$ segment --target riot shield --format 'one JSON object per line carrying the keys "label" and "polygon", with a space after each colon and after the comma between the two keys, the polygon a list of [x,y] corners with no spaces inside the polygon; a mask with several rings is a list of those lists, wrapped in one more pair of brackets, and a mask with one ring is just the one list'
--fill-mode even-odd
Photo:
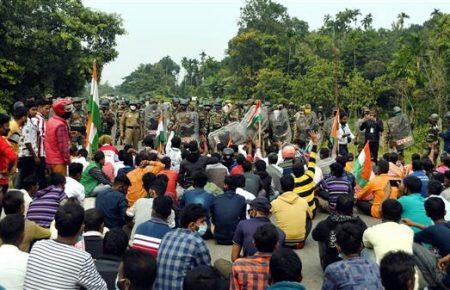
{"label": "riot shield", "polygon": [[244,127],[242,127],[241,123],[236,121],[229,124],[217,130],[212,132],[208,135],[208,139],[209,143],[212,148],[216,148],[217,144],[221,143],[227,145],[231,142],[233,144],[238,144],[236,145],[244,144],[246,140],[246,131]]}
{"label": "riot shield", "polygon": [[182,142],[188,142],[192,140],[198,141],[199,137],[199,120],[197,112],[186,111],[176,113],[176,118],[175,131],[177,135],[181,138]]}
{"label": "riot shield", "polygon": [[162,110],[158,104],[150,104],[145,108],[144,113],[144,123],[145,129],[147,133],[146,134],[154,136],[156,132],[158,125],[159,120]]}
{"label": "riot shield", "polygon": [[[258,135],[258,124],[255,124],[251,126],[249,126],[251,123],[251,118],[256,108],[256,106],[254,105],[250,107],[250,108],[244,116],[240,123],[243,129],[244,127],[246,134],[246,136],[251,138],[254,142],[257,141]],[[261,123],[261,130],[262,134],[267,129],[269,125],[268,110],[266,106],[262,106],[261,110],[262,112],[263,117]]]}
{"label": "riot shield", "polygon": [[275,110],[269,113],[269,125],[271,130],[272,137],[274,142],[280,141],[290,143],[292,136],[291,129],[288,114],[286,109],[280,110]]}
{"label": "riot shield", "polygon": [[414,141],[410,124],[408,117],[404,114],[400,114],[389,119],[387,123],[388,127],[389,141],[392,143],[389,145],[398,149],[404,149],[410,147],[414,144]]}

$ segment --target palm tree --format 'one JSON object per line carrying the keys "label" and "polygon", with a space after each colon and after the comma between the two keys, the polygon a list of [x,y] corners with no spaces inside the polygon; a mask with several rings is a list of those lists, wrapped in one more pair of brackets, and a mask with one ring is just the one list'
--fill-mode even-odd
{"label": "palm tree", "polygon": [[363,26],[365,30],[368,30],[372,28],[373,19],[373,15],[370,13],[368,14],[363,18],[362,23]]}

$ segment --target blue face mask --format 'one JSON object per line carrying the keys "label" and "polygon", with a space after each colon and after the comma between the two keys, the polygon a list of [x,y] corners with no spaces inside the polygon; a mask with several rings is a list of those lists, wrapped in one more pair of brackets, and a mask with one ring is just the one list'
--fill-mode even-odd
{"label": "blue face mask", "polygon": [[197,231],[202,237],[206,232],[207,230],[207,225],[206,223],[202,225],[201,225]]}

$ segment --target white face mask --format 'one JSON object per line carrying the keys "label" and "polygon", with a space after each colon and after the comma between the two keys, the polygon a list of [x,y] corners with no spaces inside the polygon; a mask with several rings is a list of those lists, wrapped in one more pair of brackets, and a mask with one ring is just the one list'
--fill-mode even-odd
{"label": "white face mask", "polygon": [[207,229],[207,224],[205,223],[201,225],[197,231],[200,235],[201,236],[202,236],[206,233]]}
{"label": "white face mask", "polygon": [[133,111],[136,110],[136,106],[132,105],[131,107],[130,105],[130,109]]}

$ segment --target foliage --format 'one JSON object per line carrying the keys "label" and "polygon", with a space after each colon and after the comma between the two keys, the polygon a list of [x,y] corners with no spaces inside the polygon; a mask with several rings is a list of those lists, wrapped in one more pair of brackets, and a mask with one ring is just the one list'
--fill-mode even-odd
{"label": "foliage", "polygon": [[30,96],[41,97],[48,93],[58,96],[77,96],[82,92],[86,81],[90,79],[90,70],[95,59],[101,72],[103,65],[115,59],[119,53],[115,50],[117,35],[124,34],[121,18],[117,15],[92,10],[83,6],[81,0],[50,0],[46,1],[30,0],[1,0],[0,8],[0,104],[8,106],[15,100],[22,99]]}

